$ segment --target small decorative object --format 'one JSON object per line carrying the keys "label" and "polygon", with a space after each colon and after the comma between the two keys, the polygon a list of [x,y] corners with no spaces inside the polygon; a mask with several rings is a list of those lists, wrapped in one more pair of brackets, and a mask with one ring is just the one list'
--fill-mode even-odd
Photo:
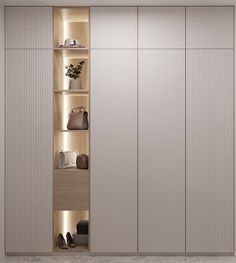
{"label": "small decorative object", "polygon": [[75,39],[67,39],[64,41],[64,45],[59,45],[59,48],[84,48],[86,47],[80,44],[79,40]]}
{"label": "small decorative object", "polygon": [[76,164],[78,169],[88,169],[88,161],[89,163],[88,155],[84,154],[80,154],[82,155],[78,155],[76,160]]}
{"label": "small decorative object", "polygon": [[71,78],[69,85],[69,90],[82,90],[82,85],[80,77],[81,71],[82,73],[83,66],[85,62],[86,61],[82,61],[77,65],[75,65],[71,64],[66,66],[67,71],[65,75]]}
{"label": "small decorative object", "polygon": [[73,108],[72,110],[70,114],[69,113],[69,118],[67,126],[68,131],[69,130],[87,130],[88,128],[88,113],[89,112],[85,111],[85,107],[81,106],[83,107]]}
{"label": "small decorative object", "polygon": [[79,40],[75,39],[66,39],[64,42],[64,47],[75,47],[75,46],[79,47],[80,43]]}
{"label": "small decorative object", "polygon": [[61,151],[59,154],[59,163],[58,165],[59,169],[72,168],[76,167],[76,163],[77,153],[72,151]]}

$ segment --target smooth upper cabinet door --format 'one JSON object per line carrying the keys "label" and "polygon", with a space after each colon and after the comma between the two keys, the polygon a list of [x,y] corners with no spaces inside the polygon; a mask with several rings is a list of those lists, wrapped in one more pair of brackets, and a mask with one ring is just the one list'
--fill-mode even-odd
{"label": "smooth upper cabinet door", "polygon": [[122,252],[137,252],[137,51],[133,50],[92,50],[91,53],[91,178],[91,192],[90,242],[91,252],[115,253]]}
{"label": "smooth upper cabinet door", "polygon": [[234,186],[233,171],[233,71],[233,50],[187,50],[187,58],[186,109],[186,216],[186,248],[188,253],[228,253],[233,252],[233,206],[234,202],[233,193]]}
{"label": "smooth upper cabinet door", "polygon": [[92,7],[90,15],[91,21],[91,48],[137,48],[137,7]]}
{"label": "smooth upper cabinet door", "polygon": [[138,241],[139,252],[150,253],[172,253],[185,252],[185,50],[139,50],[139,68],[138,123],[138,143],[139,147],[138,162],[138,230],[139,228]]}
{"label": "smooth upper cabinet door", "polygon": [[185,48],[185,7],[140,7],[138,13],[138,28],[139,48]]}
{"label": "smooth upper cabinet door", "polygon": [[186,44],[187,48],[233,48],[233,27],[234,23],[233,14],[233,7],[186,7]]}
{"label": "smooth upper cabinet door", "polygon": [[29,48],[33,49],[38,48],[52,48],[52,7],[6,7],[6,48]]}
{"label": "smooth upper cabinet door", "polygon": [[6,160],[6,253],[48,253],[52,251],[52,155],[52,88],[52,51],[48,50],[7,50],[6,53]]}

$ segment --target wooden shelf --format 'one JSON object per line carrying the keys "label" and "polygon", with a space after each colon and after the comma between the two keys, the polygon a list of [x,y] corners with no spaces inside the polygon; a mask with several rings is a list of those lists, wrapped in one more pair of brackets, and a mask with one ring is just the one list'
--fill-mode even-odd
{"label": "wooden shelf", "polygon": [[73,90],[54,90],[54,94],[58,94],[72,96],[88,96],[89,92],[88,90],[77,90],[79,91]]}
{"label": "wooden shelf", "polygon": [[64,50],[69,51],[88,51],[89,49],[85,47],[86,48],[72,48],[60,47],[62,48],[58,47],[53,49],[56,51],[66,51]]}
{"label": "wooden shelf", "polygon": [[54,48],[54,50],[55,52],[60,54],[68,58],[75,59],[79,59],[88,60],[89,56],[89,49],[87,48]]}
{"label": "wooden shelf", "polygon": [[62,249],[58,247],[54,248],[54,253],[60,253],[60,254],[62,253],[65,254],[63,253],[68,254],[66,253],[70,254],[74,252],[75,253],[88,253],[89,251],[88,246],[83,245],[79,245],[81,246],[78,246],[74,248]]}
{"label": "wooden shelf", "polygon": [[82,133],[80,132],[84,133],[85,132],[89,132],[89,130],[66,130],[54,129],[55,132],[73,132]]}
{"label": "wooden shelf", "polygon": [[89,170],[87,169],[81,169],[73,168],[69,168],[61,169],[58,168],[54,169],[54,174],[55,176],[60,175],[67,174],[65,175],[71,174],[76,176],[79,175],[85,175],[89,176]]}

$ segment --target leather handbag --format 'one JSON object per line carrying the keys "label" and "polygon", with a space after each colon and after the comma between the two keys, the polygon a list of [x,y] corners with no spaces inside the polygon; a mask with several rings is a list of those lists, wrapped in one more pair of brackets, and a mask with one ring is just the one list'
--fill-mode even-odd
{"label": "leather handbag", "polygon": [[76,167],[76,163],[77,153],[72,151],[61,151],[59,154],[59,164],[58,162],[59,169],[71,168]]}
{"label": "leather handbag", "polygon": [[88,113],[89,112],[85,111],[85,107],[80,107],[72,109],[71,113],[69,114],[69,118],[67,126],[68,131],[69,130],[87,130],[88,128]]}
{"label": "leather handbag", "polygon": [[80,154],[82,155],[78,155],[76,161],[76,165],[78,169],[88,169],[88,164],[89,160],[88,159],[88,155],[84,154]]}

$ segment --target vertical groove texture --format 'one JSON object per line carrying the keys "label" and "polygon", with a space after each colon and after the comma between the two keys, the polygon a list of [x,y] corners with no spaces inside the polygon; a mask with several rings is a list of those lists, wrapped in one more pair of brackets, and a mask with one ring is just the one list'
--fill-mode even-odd
{"label": "vertical groove texture", "polygon": [[139,48],[185,48],[185,7],[139,7],[139,14]]}
{"label": "vertical groove texture", "polygon": [[92,7],[91,10],[91,48],[119,48],[137,48],[137,7]]}
{"label": "vertical groove texture", "polygon": [[52,245],[52,135],[52,102],[51,87],[52,80],[51,63],[52,51],[30,51],[8,50],[6,54],[6,132],[6,220],[6,252],[50,252]]}
{"label": "vertical groove texture", "polygon": [[189,48],[233,48],[233,23],[234,25],[233,16],[233,7],[187,7],[186,18],[186,37],[186,47]]}
{"label": "vertical groove texture", "polygon": [[186,96],[187,100],[186,111],[186,139],[187,143],[186,147],[187,197],[187,252],[200,253],[221,253],[233,252],[233,141],[233,50],[187,50],[187,87]]}
{"label": "vertical groove texture", "polygon": [[92,119],[91,126],[91,232],[91,252],[103,252],[107,253],[112,252],[137,252],[137,50],[91,50],[91,115]]}
{"label": "vertical groove texture", "polygon": [[24,48],[30,48],[34,49],[41,48],[51,48],[52,36],[52,7],[6,7],[6,48],[17,48],[15,49]]}
{"label": "vertical groove texture", "polygon": [[185,54],[184,50],[139,50],[139,70],[138,74],[139,78],[139,129],[139,139],[138,137],[139,151],[138,167],[139,175],[139,246],[140,252],[154,252],[164,253],[185,252],[185,102]]}
{"label": "vertical groove texture", "polygon": [[35,50],[38,49],[52,49],[52,8],[36,7],[6,7],[6,48],[14,48],[14,50],[6,50],[6,252],[11,253],[46,253],[52,251],[52,131],[52,50]]}

